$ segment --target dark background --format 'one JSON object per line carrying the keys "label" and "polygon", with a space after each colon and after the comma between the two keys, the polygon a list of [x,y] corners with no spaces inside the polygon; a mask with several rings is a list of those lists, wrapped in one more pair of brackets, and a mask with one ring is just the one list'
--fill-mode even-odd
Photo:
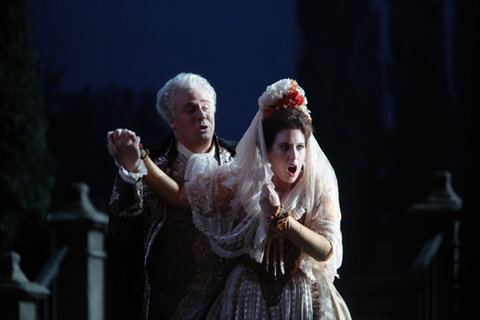
{"label": "dark background", "polygon": [[[423,1],[378,0],[218,1],[37,1],[31,0],[29,13],[30,27],[49,127],[47,138],[49,149],[55,161],[55,183],[52,189],[51,213],[65,205],[69,185],[75,181],[86,181],[91,189],[90,197],[100,210],[106,211],[116,169],[104,145],[105,133],[118,127],[127,127],[137,132],[146,143],[159,139],[167,129],[155,110],[155,93],[168,80],[180,72],[194,72],[206,77],[217,91],[216,131],[222,138],[239,140],[258,108],[257,99],[268,85],[282,78],[295,78],[305,90],[312,114],[316,137],[336,171],[339,183],[344,241],[344,261],[336,285],[355,315],[357,297],[349,284],[351,280],[364,274],[374,264],[376,244],[383,242],[393,243],[399,264],[407,271],[419,249],[415,239],[422,230],[417,230],[406,214],[407,207],[426,198],[432,186],[431,179],[436,170],[450,170],[454,191],[464,199],[462,269],[465,287],[474,287],[471,282],[476,280],[473,255],[478,243],[475,228],[478,223],[478,97],[479,79],[478,1],[433,0]],[[464,302],[474,297],[463,293]]]}

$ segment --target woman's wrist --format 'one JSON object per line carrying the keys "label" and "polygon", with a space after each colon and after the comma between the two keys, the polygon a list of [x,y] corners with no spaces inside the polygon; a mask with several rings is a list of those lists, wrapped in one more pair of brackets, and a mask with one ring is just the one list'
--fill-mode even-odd
{"label": "woman's wrist", "polygon": [[277,209],[274,215],[273,215],[269,218],[270,224],[270,226],[274,228],[275,229],[282,230],[289,216],[289,212],[285,209],[283,205],[279,205]]}

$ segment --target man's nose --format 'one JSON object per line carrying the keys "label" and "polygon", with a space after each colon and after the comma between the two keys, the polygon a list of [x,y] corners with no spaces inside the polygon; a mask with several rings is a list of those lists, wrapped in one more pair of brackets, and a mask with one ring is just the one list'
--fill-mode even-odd
{"label": "man's nose", "polygon": [[207,117],[207,110],[205,110],[201,108],[199,108],[197,113],[199,118],[199,119],[203,119]]}

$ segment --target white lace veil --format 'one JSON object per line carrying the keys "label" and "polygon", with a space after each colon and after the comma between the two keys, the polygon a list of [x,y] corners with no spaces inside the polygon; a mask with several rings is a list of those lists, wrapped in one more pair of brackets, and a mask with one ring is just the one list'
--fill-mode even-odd
{"label": "white lace veil", "polygon": [[[220,255],[226,257],[234,257],[246,253],[259,262],[262,262],[268,231],[268,223],[259,203],[261,189],[265,183],[270,183],[273,175],[268,159],[264,138],[262,125],[266,108],[273,105],[286,94],[296,89],[303,98],[304,93],[294,80],[283,79],[268,87],[259,100],[259,110],[248,129],[237,146],[235,159],[229,164],[218,166],[214,159],[203,154],[196,154],[190,158],[185,177],[187,192],[192,209],[194,224],[210,238],[213,249]],[[284,204],[285,207],[296,220],[306,213],[304,225],[325,236],[333,244],[334,254],[327,262],[319,262],[302,253],[300,268],[311,278],[318,277],[322,272],[332,276],[336,274],[336,269],[340,266],[342,259],[342,237],[340,231],[340,211],[338,200],[337,182],[333,169],[313,135],[307,141],[303,176],[289,195]],[[305,98],[303,104],[297,107],[308,115]]]}

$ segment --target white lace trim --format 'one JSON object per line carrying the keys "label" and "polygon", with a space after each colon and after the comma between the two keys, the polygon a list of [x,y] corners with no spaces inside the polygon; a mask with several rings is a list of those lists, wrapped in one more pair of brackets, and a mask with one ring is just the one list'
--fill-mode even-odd
{"label": "white lace trim", "polygon": [[116,164],[119,168],[119,174],[123,181],[124,181],[130,184],[134,184],[140,180],[143,176],[147,174],[147,170],[145,165],[143,161],[139,160],[134,170],[138,172],[130,172],[125,169],[122,165],[120,165],[115,161]]}

